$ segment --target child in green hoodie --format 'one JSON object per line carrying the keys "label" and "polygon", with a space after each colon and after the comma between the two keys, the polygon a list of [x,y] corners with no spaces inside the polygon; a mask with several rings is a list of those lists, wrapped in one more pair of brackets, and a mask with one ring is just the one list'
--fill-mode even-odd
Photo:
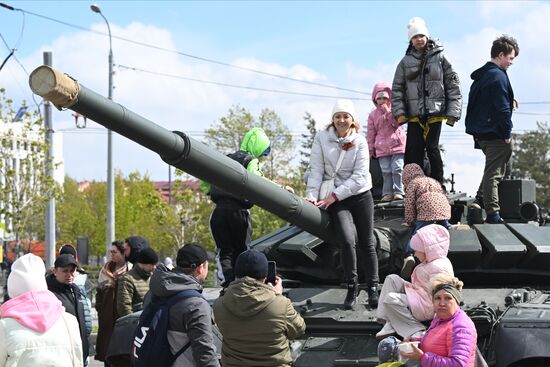
{"label": "child in green hoodie", "polygon": [[[202,191],[208,194],[216,206],[210,218],[210,229],[217,247],[216,255],[218,267],[217,276],[222,286],[226,287],[235,279],[233,267],[239,254],[247,250],[251,241],[252,225],[249,210],[253,204],[240,196],[227,192],[202,180],[199,185]],[[256,175],[263,176],[260,163],[258,158],[268,155],[271,149],[270,140],[263,129],[256,127],[248,131],[244,136],[239,150],[227,156],[238,162],[249,172]]]}

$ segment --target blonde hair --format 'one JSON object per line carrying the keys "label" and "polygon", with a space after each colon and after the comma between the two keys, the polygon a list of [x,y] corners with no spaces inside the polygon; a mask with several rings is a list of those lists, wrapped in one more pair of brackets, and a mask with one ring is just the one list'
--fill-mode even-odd
{"label": "blonde hair", "polygon": [[461,291],[463,287],[464,283],[457,278],[450,274],[446,273],[439,273],[430,278],[430,288],[432,292],[438,286],[442,284],[447,284],[451,285],[457,289],[459,291]]}

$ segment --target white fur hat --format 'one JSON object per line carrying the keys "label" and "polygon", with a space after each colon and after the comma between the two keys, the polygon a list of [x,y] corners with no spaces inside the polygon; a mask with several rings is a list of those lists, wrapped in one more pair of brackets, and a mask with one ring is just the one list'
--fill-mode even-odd
{"label": "white fur hat", "polygon": [[425,36],[429,38],[429,33],[425,22],[422,18],[418,17],[414,17],[409,20],[408,26],[407,24],[408,30],[408,35],[409,41],[415,36],[420,34]]}
{"label": "white fur hat", "polygon": [[48,289],[45,278],[46,269],[43,260],[38,256],[31,254],[26,254],[15,261],[12,265],[10,274],[7,281],[8,293],[11,299],[29,291],[46,290]]}
{"label": "white fur hat", "polygon": [[337,100],[333,108],[332,112],[332,116],[337,113],[340,112],[344,112],[350,114],[352,117],[354,121],[355,119],[355,110],[354,105],[352,101],[347,99],[341,99]]}

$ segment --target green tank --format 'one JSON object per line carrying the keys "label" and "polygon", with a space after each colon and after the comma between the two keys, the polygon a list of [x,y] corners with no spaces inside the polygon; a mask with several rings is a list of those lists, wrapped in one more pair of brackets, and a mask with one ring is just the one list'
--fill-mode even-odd
{"label": "green tank", "polygon": [[[169,131],[83,86],[73,79],[47,66],[40,66],[30,74],[30,85],[33,92],[52,102],[57,108],[67,108],[79,113],[159,154],[162,160],[190,174],[246,199],[286,220],[290,224],[253,242],[252,246],[266,254],[269,259],[277,262],[277,270],[284,279],[285,293],[306,320],[307,330],[302,338],[291,343],[295,366],[374,366],[378,364],[376,334],[382,326],[376,322],[375,310],[368,308],[365,291],[360,292],[358,304],[351,310],[344,310],[342,304],[346,291],[343,285],[337,243],[326,212],[266,180],[250,174],[238,163],[181,132]],[[448,194],[453,209],[451,222],[470,223],[460,229],[450,231],[451,241],[449,256],[458,277],[465,283],[463,308],[475,323],[478,334],[478,347],[488,364],[495,367],[550,366],[550,229],[548,214],[536,206],[535,182],[523,180],[508,180],[501,183],[501,214],[507,221],[506,225],[482,224],[482,212],[468,209],[472,199],[464,194]],[[375,237],[382,278],[389,273],[399,273],[410,230],[402,226],[404,210],[402,201],[375,204]],[[132,332],[127,330],[135,324],[126,321],[114,331],[131,338]],[[381,181],[375,160],[371,165],[374,186]],[[205,289],[205,296],[212,301],[219,295],[219,288]],[[116,349],[124,349],[124,337]]]}

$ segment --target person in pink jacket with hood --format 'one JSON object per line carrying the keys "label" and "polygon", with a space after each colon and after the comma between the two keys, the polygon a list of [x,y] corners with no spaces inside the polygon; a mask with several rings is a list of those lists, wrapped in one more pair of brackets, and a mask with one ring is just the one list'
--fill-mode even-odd
{"label": "person in pink jacket with hood", "polygon": [[65,311],[61,303],[54,294],[48,290],[45,278],[46,270],[42,259],[32,254],[28,254],[19,258],[13,263],[7,286],[9,295],[11,299],[0,306],[0,367],[29,366],[83,367],[82,343],[80,336],[78,323],[75,317]]}
{"label": "person in pink jacket with hood", "polygon": [[431,320],[434,315],[430,285],[430,279],[436,275],[443,273],[454,275],[453,267],[447,256],[449,248],[449,232],[442,226],[435,224],[431,224],[419,229],[410,241],[416,256],[421,262],[414,270],[411,277],[411,282],[406,281],[395,273],[387,276],[382,287],[377,312],[377,319],[384,325],[381,331],[375,335],[380,339],[396,333],[405,338],[422,332],[426,329],[421,322]]}
{"label": "person in pink jacket with hood", "polygon": [[380,82],[375,84],[372,93],[372,100],[376,108],[368,115],[367,136],[370,158],[377,158],[382,172],[383,182],[382,201],[402,200],[404,193],[402,181],[403,164],[406,141],[405,133],[397,122],[392,114],[391,99],[391,85],[386,82]]}

